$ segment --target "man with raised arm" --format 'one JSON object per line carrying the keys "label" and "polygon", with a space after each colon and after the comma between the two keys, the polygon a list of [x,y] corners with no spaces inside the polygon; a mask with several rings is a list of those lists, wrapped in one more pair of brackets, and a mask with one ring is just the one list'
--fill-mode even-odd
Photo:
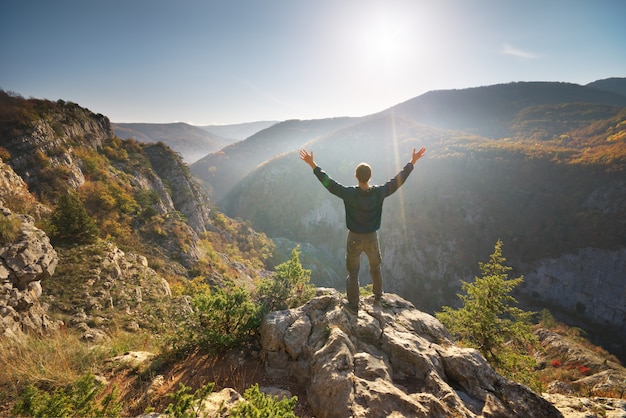
{"label": "man with raised arm", "polygon": [[342,199],[344,203],[346,224],[348,231],[346,251],[346,266],[348,273],[346,281],[346,290],[348,302],[347,306],[353,313],[358,314],[359,296],[359,284],[358,277],[360,265],[360,254],[364,252],[368,259],[373,288],[375,303],[379,303],[382,295],[381,258],[378,241],[377,231],[380,227],[384,199],[394,193],[404,182],[412,171],[416,162],[425,154],[426,149],[422,147],[419,151],[413,149],[411,159],[397,175],[382,186],[370,186],[371,168],[368,164],[360,163],[356,168],[355,176],[358,182],[358,186],[344,186],[331,179],[314,161],[313,151],[309,152],[305,150],[300,150],[300,158],[312,168],[315,175],[328,191]]}

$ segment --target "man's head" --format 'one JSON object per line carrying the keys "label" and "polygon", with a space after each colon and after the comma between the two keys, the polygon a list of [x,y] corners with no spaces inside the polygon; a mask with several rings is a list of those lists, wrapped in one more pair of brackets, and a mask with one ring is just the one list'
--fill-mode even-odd
{"label": "man's head", "polygon": [[367,164],[365,163],[361,163],[357,166],[356,171],[356,177],[360,184],[361,183],[366,183],[370,180],[371,176],[371,167]]}

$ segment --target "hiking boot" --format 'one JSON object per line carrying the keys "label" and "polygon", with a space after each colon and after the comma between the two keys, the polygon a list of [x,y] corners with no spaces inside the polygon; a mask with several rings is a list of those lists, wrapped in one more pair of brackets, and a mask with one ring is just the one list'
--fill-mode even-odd
{"label": "hiking boot", "polygon": [[345,302],[341,305],[353,314],[356,315],[358,315],[358,306],[355,306],[347,302]]}

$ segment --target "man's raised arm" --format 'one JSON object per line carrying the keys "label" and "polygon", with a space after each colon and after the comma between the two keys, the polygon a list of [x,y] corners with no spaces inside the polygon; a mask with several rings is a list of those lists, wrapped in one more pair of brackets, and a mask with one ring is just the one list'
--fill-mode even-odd
{"label": "man's raised arm", "polygon": [[315,162],[314,161],[313,152],[312,150],[309,154],[306,150],[302,149],[301,151],[300,149],[300,159],[304,161],[306,163],[314,170],[317,166]]}
{"label": "man's raised arm", "polygon": [[424,155],[426,151],[425,147],[422,147],[418,152],[414,147],[412,154],[411,162],[413,165]]}

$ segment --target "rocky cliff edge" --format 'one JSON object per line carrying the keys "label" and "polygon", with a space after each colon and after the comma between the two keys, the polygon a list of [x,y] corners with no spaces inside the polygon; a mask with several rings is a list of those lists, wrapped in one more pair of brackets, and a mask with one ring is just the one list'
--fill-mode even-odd
{"label": "rocky cliff edge", "polygon": [[318,295],[302,307],[270,313],[264,320],[260,328],[263,360],[266,370],[276,378],[294,378],[307,387],[308,402],[314,415],[319,418],[402,416],[423,417],[562,417],[561,413],[550,403],[524,386],[504,378],[496,373],[477,350],[455,346],[444,326],[434,317],[418,310],[409,302],[396,295],[385,294],[380,304],[374,304],[371,296],[363,299],[357,316],[342,305],[342,295],[334,289],[318,289]]}

